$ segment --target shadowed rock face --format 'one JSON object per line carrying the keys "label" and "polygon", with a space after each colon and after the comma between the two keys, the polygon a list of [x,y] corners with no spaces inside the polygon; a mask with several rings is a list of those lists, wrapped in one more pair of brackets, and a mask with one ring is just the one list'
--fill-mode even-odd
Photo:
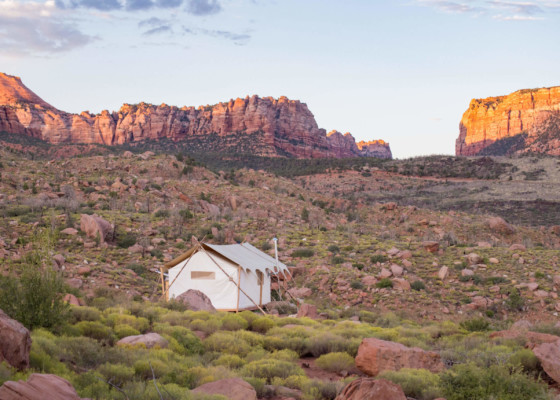
{"label": "shadowed rock face", "polygon": [[[265,156],[286,156],[302,158],[341,157],[356,157],[379,153],[372,151],[364,151],[356,145],[354,138],[349,134],[326,135],[326,131],[318,127],[313,115],[304,103],[284,97],[277,98],[252,96],[204,107],[177,107],[164,104],[158,106],[142,103],[136,105],[124,104],[118,112],[104,111],[96,115],[86,112],[71,114],[58,110],[46,103],[24,85],[19,78],[0,73],[0,131],[31,136],[54,144],[77,143],[115,145],[146,140],[170,139],[178,140],[215,134],[221,137],[248,134],[259,134],[252,150],[254,154]],[[390,155],[389,144],[370,141],[382,150],[379,154]]]}
{"label": "shadowed rock face", "polygon": [[[464,156],[478,155],[486,148],[499,141],[525,133],[528,137],[525,144],[514,150],[518,152],[531,151],[556,155],[560,154],[560,134],[556,125],[556,115],[560,110],[560,87],[553,87],[531,90],[520,90],[506,96],[492,97],[484,99],[472,99],[468,109],[463,115],[460,125],[460,134],[456,142],[456,154]],[[543,136],[546,136],[544,144],[540,143]],[[497,153],[499,146],[494,146]]]}

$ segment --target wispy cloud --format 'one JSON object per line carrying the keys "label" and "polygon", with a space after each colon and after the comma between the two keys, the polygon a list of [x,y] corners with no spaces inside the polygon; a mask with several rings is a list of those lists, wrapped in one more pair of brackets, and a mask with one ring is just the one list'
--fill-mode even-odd
{"label": "wispy cloud", "polygon": [[238,33],[230,31],[224,30],[216,30],[202,29],[183,27],[183,32],[187,34],[194,35],[200,34],[216,38],[220,38],[225,39],[232,41],[235,45],[242,46],[248,44],[251,38],[251,34],[247,32],[243,33]]}
{"label": "wispy cloud", "polygon": [[532,21],[545,19],[547,14],[554,12],[560,11],[560,0],[543,0],[521,1],[491,0],[459,0],[455,1],[435,0],[415,0],[416,4],[420,4],[424,6],[431,7],[437,10],[450,13],[467,14],[486,15],[495,19],[511,21]]}

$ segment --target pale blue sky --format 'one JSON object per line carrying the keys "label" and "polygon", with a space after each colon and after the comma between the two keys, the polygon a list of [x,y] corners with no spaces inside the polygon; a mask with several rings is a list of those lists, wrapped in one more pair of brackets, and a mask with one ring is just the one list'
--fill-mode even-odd
{"label": "pale blue sky", "polygon": [[253,94],[277,97],[283,95],[306,102],[322,128],[352,133],[358,140],[383,139],[390,142],[394,156],[401,158],[415,155],[453,153],[460,119],[471,98],[507,94],[518,89],[560,85],[560,0],[493,1],[487,0],[394,0],[72,0],[32,1],[0,0],[0,71],[22,77],[27,86],[56,107],[69,112],[116,110],[124,103],[148,102],[175,105],[205,105]]}

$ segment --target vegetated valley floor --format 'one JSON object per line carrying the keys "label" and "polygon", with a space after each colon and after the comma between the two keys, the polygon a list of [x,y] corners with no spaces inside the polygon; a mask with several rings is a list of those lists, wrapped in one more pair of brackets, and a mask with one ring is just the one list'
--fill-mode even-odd
{"label": "vegetated valley floor", "polygon": [[[61,271],[69,291],[89,306],[72,308],[72,317],[62,331],[34,330],[35,369],[68,377],[83,396],[122,396],[83,377],[82,370],[107,377],[118,372],[125,377],[122,386],[131,393],[152,378],[136,354],[125,349],[117,361],[114,341],[125,333],[155,330],[178,342],[168,353],[143,350],[141,356],[158,360],[158,376],[171,392],[226,376],[241,376],[259,388],[259,396],[278,396],[278,392],[265,394],[264,383],[290,388],[305,399],[333,398],[326,382],[313,384],[313,378],[334,377],[344,385],[340,370],[321,375],[313,358],[337,351],[354,357],[362,337],[375,337],[438,351],[450,364],[466,364],[453,372],[472,367],[473,375],[491,366],[508,369],[496,360],[509,360],[524,349],[521,343],[489,338],[489,331],[505,329],[518,319],[532,320],[535,330],[558,335],[559,290],[560,234],[558,159],[529,157],[506,159],[456,159],[452,157],[434,157],[356,165],[317,167],[312,175],[282,177],[272,170],[237,169],[212,172],[185,155],[113,153],[31,161],[19,146],[0,148],[0,254],[4,274],[17,273],[37,244],[37,232],[50,232],[54,240],[49,258],[59,253],[65,259]],[[280,259],[293,268],[294,278],[289,287],[303,289],[303,301],[317,306],[321,320],[266,317],[271,322],[254,323],[255,315],[244,314],[242,320],[194,313],[162,303],[156,268],[190,247],[192,235],[219,244],[246,240],[271,253],[270,238],[279,237]],[[115,235],[107,244],[80,231],[80,215],[95,213],[115,226]],[[439,389],[430,394],[425,386],[416,399],[432,399],[441,395],[456,400],[445,388],[453,377],[447,371],[419,378]],[[80,350],[71,337],[86,336],[101,357],[85,364],[76,358]],[[258,376],[259,359],[275,359],[291,375]],[[543,370],[528,367],[521,375],[509,375],[509,379],[532,379]],[[300,357],[313,357],[307,378]],[[411,376],[397,375],[388,378],[401,383]],[[189,366],[183,376],[176,374],[181,364]],[[76,227],[76,233],[61,233],[67,227]],[[502,216],[506,221],[491,219],[490,214]],[[327,334],[329,343],[319,342]]]}

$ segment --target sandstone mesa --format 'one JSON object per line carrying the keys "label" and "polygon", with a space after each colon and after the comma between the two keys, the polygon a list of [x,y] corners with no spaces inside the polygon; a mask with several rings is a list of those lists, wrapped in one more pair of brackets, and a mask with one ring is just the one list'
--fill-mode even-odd
{"label": "sandstone mesa", "polygon": [[162,104],[158,106],[144,103],[134,105],[124,104],[118,112],[103,111],[96,116],[86,111],[79,114],[66,113],[57,109],[45,102],[23,84],[20,78],[0,73],[0,131],[31,136],[53,144],[76,143],[113,145],[150,140],[168,139],[176,141],[216,135],[220,138],[251,135],[252,146],[251,150],[255,155],[276,157],[283,156],[302,158],[351,157],[369,156],[384,158],[392,158],[389,144],[383,141],[361,142],[357,145],[351,134],[334,131],[327,135],[325,130],[318,128],[316,121],[306,104],[283,97],[278,98],[249,96],[209,106],[191,107],[178,107]]}

